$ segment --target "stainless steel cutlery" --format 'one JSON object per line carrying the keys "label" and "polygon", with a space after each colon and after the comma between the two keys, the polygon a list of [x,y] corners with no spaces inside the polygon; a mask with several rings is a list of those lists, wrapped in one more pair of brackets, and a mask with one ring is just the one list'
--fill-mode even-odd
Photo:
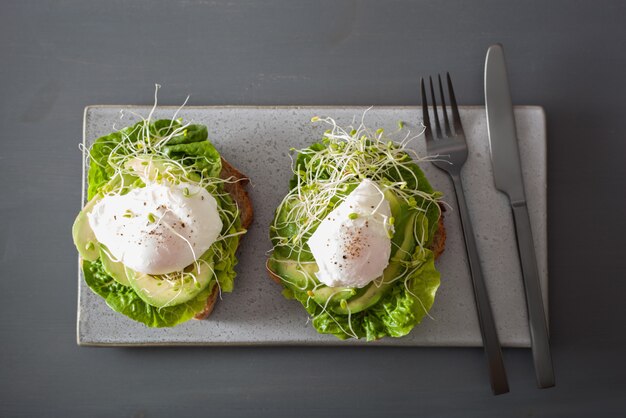
{"label": "stainless steel cutlery", "polygon": [[[530,222],[526,199],[518,146],[518,141],[503,49],[499,44],[490,47],[487,53],[485,68],[485,99],[489,140],[495,187],[508,196],[512,210],[525,292],[533,357],[537,381],[540,388],[554,387],[555,382],[548,337],[548,331]],[[446,81],[452,118],[448,113],[441,76],[436,79],[437,89],[429,76],[427,84],[423,78],[420,83],[424,130],[428,153],[434,165],[448,174],[454,186],[466,248],[481,332],[488,363],[493,394],[507,393],[509,389],[496,327],[482,270],[461,178],[461,170],[468,157],[468,149],[450,76],[446,73]],[[429,89],[433,124],[429,112]],[[436,91],[440,97],[441,106],[437,106]]]}

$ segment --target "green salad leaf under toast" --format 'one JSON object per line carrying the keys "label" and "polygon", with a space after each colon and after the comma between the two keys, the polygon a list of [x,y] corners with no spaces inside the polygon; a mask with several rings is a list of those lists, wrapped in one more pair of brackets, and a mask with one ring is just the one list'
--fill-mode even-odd
{"label": "green salad leaf under toast", "polygon": [[[414,161],[406,144],[389,141],[381,130],[372,132],[362,125],[355,129],[342,129],[330,118],[321,119],[332,127],[324,133],[322,140],[298,151],[293,168],[294,174],[290,182],[290,190],[277,209],[270,230],[273,250],[266,264],[272,278],[279,279],[284,288],[283,296],[299,301],[311,317],[312,324],[319,333],[336,335],[339,339],[364,338],[369,341],[386,337],[403,337],[424,318],[433,304],[441,277],[434,264],[433,240],[440,226],[441,209],[438,202],[441,194],[433,190],[418,165]],[[362,288],[330,287],[321,283],[316,276],[318,268],[307,242],[322,220],[340,204],[364,178],[374,181],[381,187],[390,206],[394,227],[390,260],[381,277]]]}
{"label": "green salad leaf under toast", "polygon": [[[226,179],[221,179],[222,163],[220,155],[208,139],[206,126],[194,124],[185,124],[180,120],[161,119],[153,121],[145,120],[97,139],[88,151],[89,159],[87,203],[77,217],[73,227],[73,237],[80,254],[85,281],[92,291],[102,297],[110,308],[150,327],[171,327],[188,320],[205,310],[209,296],[218,288],[220,292],[232,292],[234,284],[236,259],[235,254],[241,234],[246,233],[242,227],[238,207],[224,187]],[[203,273],[204,280],[190,280],[194,264],[173,275],[161,276],[147,276],[133,271],[119,261],[112,261],[107,255],[107,249],[97,241],[87,219],[87,214],[98,200],[108,194],[127,194],[131,189],[145,187],[145,178],[134,172],[132,166],[149,166],[153,170],[148,173],[151,180],[176,184],[184,182],[204,187],[216,200],[218,213],[223,226],[218,238],[205,253],[199,256],[196,262],[208,267]],[[141,276],[142,280],[154,281],[155,286],[167,285],[181,286],[187,294],[158,303],[142,294],[143,287],[131,286]]]}

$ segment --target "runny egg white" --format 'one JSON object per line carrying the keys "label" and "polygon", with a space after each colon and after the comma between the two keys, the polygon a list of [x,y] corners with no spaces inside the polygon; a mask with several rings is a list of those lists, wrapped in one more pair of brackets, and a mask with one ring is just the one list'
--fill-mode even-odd
{"label": "runny egg white", "polygon": [[392,227],[389,223],[391,212],[389,202],[385,199],[384,194],[375,182],[365,179],[323,220],[307,242],[318,266],[317,278],[323,283],[332,287],[353,287],[360,288],[365,286],[381,275],[389,263],[391,248],[390,232]]}
{"label": "runny egg white", "polygon": [[187,183],[173,184],[152,182],[141,188],[133,189],[124,195],[111,195],[103,197],[88,215],[89,223],[98,241],[106,246],[113,258],[136,271],[149,274],[164,274],[182,270],[203,254],[217,239],[222,229],[222,223],[220,219],[215,198],[202,187]]}

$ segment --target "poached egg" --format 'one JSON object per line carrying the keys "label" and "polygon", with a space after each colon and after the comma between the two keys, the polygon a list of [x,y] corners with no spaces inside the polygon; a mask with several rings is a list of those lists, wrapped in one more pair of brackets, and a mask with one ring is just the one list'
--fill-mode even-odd
{"label": "poached egg", "polygon": [[155,275],[180,271],[198,259],[217,239],[222,229],[222,222],[219,216],[216,199],[204,188],[188,183],[173,184],[166,182],[147,182],[146,187],[133,189],[124,195],[108,195],[102,198],[88,215],[88,221],[98,241],[107,247],[113,258],[137,272]]}
{"label": "poached egg", "polygon": [[349,287],[362,288],[381,275],[389,263],[391,248],[390,232],[393,232],[389,220],[391,212],[389,203],[376,183],[365,178],[319,225],[307,242],[319,268],[316,276],[321,282],[332,287]]}

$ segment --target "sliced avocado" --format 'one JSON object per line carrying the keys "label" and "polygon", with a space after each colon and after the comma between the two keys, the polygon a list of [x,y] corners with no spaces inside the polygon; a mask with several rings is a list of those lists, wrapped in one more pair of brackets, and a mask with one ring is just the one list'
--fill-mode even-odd
{"label": "sliced avocado", "polygon": [[[384,293],[391,283],[385,282],[379,286],[372,284],[361,289],[345,287],[330,287],[324,286],[312,291],[311,296],[319,305],[326,306],[338,313],[347,314],[349,306],[351,312],[354,313],[368,308],[376,303]],[[302,290],[307,289],[311,290],[311,284],[316,282],[308,279],[314,277],[314,272],[318,269],[316,263],[306,264],[300,265],[296,262],[291,260],[278,260],[273,258],[268,260],[268,267],[279,276],[284,284],[293,290]],[[391,262],[384,273],[389,277],[394,277],[400,267],[399,262]],[[345,308],[341,308],[339,302],[344,299],[349,303]]]}
{"label": "sliced avocado", "polygon": [[[372,282],[365,288],[365,291],[352,298],[346,299],[346,303],[342,308],[341,304],[331,306],[331,309],[335,312],[342,314],[355,313],[365,310],[374,305],[379,301],[386,291],[393,283],[393,279],[399,274],[401,267],[400,261],[390,262],[390,263],[384,271],[382,283],[377,285]],[[316,291],[315,297],[316,301],[319,297]]]}
{"label": "sliced avocado", "polygon": [[158,308],[177,305],[186,302],[194,297],[208,286],[214,275],[212,262],[201,261],[197,264],[193,264],[191,270],[187,272],[168,274],[169,278],[164,275],[153,275],[137,272],[125,266],[126,274],[130,285],[140,297],[147,303]]}
{"label": "sliced avocado", "polygon": [[[415,222],[420,215],[415,215],[408,218],[401,234],[396,234],[395,239],[399,241],[399,248],[394,253],[387,268],[383,272],[382,281],[374,282],[361,289],[345,287],[321,287],[313,291],[312,297],[316,303],[325,306],[337,313],[344,314],[360,312],[376,304],[392,284],[395,278],[401,273],[402,263],[412,251],[415,245],[413,234]],[[309,284],[316,281],[314,273],[319,269],[316,263],[309,263],[301,264],[292,260],[269,258],[267,267],[281,277],[282,281],[294,288],[302,290],[310,287]],[[339,302],[343,299],[347,300],[343,307]]]}
{"label": "sliced avocado", "polygon": [[100,252],[100,258],[104,269],[106,273],[119,283],[125,286],[130,286],[123,263],[115,261],[113,261],[109,256],[105,246],[101,245]]}
{"label": "sliced avocado", "polygon": [[278,259],[271,257],[267,262],[268,269],[280,277],[282,281],[297,290],[301,290],[309,288],[309,285],[316,283],[315,272],[319,271],[316,262],[310,262],[300,263],[296,261],[287,259]]}
{"label": "sliced avocado", "polygon": [[101,199],[102,195],[97,195],[88,202],[87,203],[75,219],[72,229],[72,234],[75,245],[81,257],[85,260],[90,261],[94,261],[98,259],[100,252],[99,244],[89,223],[87,216],[91,211],[97,202]]}

